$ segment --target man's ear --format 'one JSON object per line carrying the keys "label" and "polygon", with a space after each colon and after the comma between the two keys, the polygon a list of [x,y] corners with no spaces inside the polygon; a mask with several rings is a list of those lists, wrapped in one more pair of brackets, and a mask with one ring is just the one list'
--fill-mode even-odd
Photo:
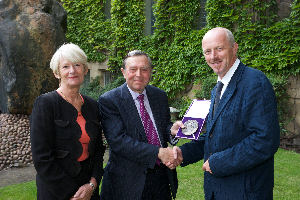
{"label": "man's ear", "polygon": [[123,68],[121,68],[122,73],[124,78],[126,79],[126,70]]}
{"label": "man's ear", "polygon": [[237,54],[238,50],[238,45],[235,41],[234,46],[234,50],[235,56]]}

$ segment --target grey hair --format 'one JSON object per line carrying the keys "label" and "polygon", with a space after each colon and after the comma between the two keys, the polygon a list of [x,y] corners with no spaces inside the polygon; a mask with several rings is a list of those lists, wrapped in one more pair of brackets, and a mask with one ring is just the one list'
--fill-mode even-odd
{"label": "grey hair", "polygon": [[211,32],[209,31],[222,30],[226,33],[226,36],[230,45],[233,47],[235,43],[234,35],[233,34],[229,29],[221,27],[216,27],[214,28],[210,30],[208,31]]}
{"label": "grey hair", "polygon": [[68,44],[63,44],[54,54],[50,62],[50,68],[52,69],[53,73],[58,75],[59,69],[59,64],[62,58],[67,60],[72,63],[79,63],[83,64],[86,69],[87,67],[87,57],[83,50],[77,45],[76,45],[72,43],[66,43]]}
{"label": "grey hair", "polygon": [[130,51],[124,59],[123,62],[122,66],[124,70],[125,68],[126,70],[126,63],[128,58],[136,56],[146,56],[147,59],[150,67],[152,68],[152,63],[151,59],[148,55],[148,54],[140,50],[132,50],[134,51]]}

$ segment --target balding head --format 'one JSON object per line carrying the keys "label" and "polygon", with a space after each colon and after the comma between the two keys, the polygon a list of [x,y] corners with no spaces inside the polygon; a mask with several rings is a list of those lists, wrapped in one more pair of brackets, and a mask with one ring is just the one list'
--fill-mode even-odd
{"label": "balding head", "polygon": [[202,47],[206,62],[214,71],[220,78],[223,78],[234,63],[237,58],[237,54],[238,46],[234,39],[232,32],[225,28],[220,27],[216,27],[208,31],[204,36],[202,42]]}
{"label": "balding head", "polygon": [[230,45],[233,47],[235,43],[235,40],[233,35],[231,31],[225,28],[221,27],[216,27],[210,30],[204,35],[203,39],[206,37],[204,36],[211,34],[213,32],[224,32],[226,34],[226,38]]}

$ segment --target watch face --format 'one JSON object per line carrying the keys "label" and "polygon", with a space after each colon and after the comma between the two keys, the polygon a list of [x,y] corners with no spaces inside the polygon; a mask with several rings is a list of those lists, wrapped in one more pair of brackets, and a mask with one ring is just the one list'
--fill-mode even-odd
{"label": "watch face", "polygon": [[95,185],[94,184],[90,182],[89,185],[93,188],[91,189],[95,190]]}
{"label": "watch face", "polygon": [[195,120],[189,120],[184,123],[185,128],[182,129],[182,133],[186,135],[191,135],[195,133],[197,131],[198,127],[198,122]]}

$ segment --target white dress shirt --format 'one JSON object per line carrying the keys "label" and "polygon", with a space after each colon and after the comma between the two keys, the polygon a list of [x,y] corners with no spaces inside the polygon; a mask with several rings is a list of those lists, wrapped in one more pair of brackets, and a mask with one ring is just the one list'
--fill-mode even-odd
{"label": "white dress shirt", "polygon": [[219,77],[218,76],[218,81],[220,81],[224,84],[221,92],[220,98],[221,100],[222,96],[224,93],[234,73],[238,67],[238,66],[240,62],[239,58],[238,60],[237,58],[233,65],[228,71],[222,79]]}
{"label": "white dress shirt", "polygon": [[[161,140],[160,140],[156,125],[151,108],[149,102],[146,92],[146,91],[145,89],[142,93],[144,96],[144,105],[152,121],[157,134],[159,139],[161,145]],[[138,93],[132,90],[128,87],[128,84],[127,86],[133,99],[138,111],[141,121],[142,121],[140,110],[140,103],[138,99],[138,95],[139,97],[140,93]]]}

